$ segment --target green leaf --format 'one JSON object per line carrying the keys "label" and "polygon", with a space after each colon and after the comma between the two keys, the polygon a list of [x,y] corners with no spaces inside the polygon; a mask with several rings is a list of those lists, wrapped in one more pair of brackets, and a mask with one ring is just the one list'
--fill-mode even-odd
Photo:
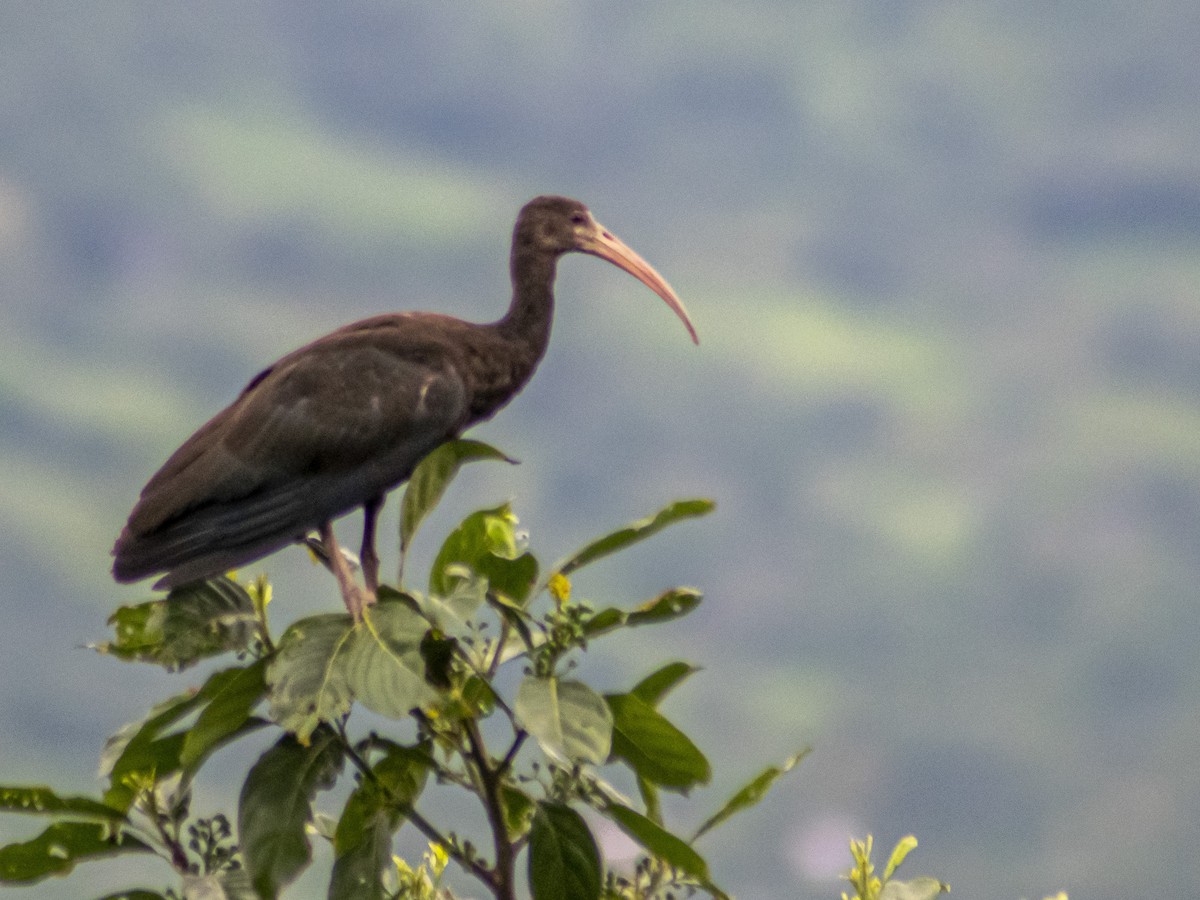
{"label": "green leaf", "polygon": [[464,576],[463,570],[452,567],[460,566],[486,579],[489,591],[503,596],[519,606],[529,597],[538,574],[538,563],[530,553],[524,552],[516,531],[517,519],[507,503],[493,509],[481,510],[470,515],[447,537],[432,566],[429,583],[430,593],[446,598],[453,593],[457,584]]}
{"label": "green leaf", "polygon": [[399,816],[384,806],[377,788],[370,782],[364,782],[348,798],[335,833],[335,858],[328,895],[331,900],[358,900],[379,900],[384,896],[381,875],[391,856],[391,838],[399,822]]}
{"label": "green leaf", "polygon": [[272,898],[311,861],[311,848],[305,830],[312,816],[312,801],[317,791],[331,787],[342,765],[342,752],[331,729],[323,728],[314,733],[307,747],[291,735],[286,735],[260,757],[248,774],[241,792],[238,814],[239,843],[251,882],[261,897]]}
{"label": "green leaf", "polygon": [[582,682],[548,677],[527,676],[520,686],[516,698],[514,712],[525,728],[537,741],[547,755],[564,762],[603,763],[609,755],[612,737],[612,714],[604,698]]}
{"label": "green leaf", "polygon": [[684,616],[697,608],[702,599],[701,593],[693,588],[677,587],[667,591],[629,611],[608,607],[591,616],[584,624],[585,634],[590,638],[619,628],[662,623]]}
{"label": "green leaf", "polygon": [[637,779],[637,784],[646,812],[646,816],[658,824],[662,824],[661,806],[657,787],[652,783],[639,775]]}
{"label": "green leaf", "polygon": [[636,626],[647,624],[660,624],[686,615],[698,607],[702,599],[701,593],[694,588],[678,587],[669,590],[627,613],[626,624]]}
{"label": "green leaf", "polygon": [[122,891],[112,894],[107,895],[99,900],[169,900],[164,895],[155,891],[144,889],[133,889],[135,890]]}
{"label": "green leaf", "polygon": [[535,804],[532,798],[523,791],[510,785],[504,784],[501,788],[501,798],[505,823],[510,839],[517,839],[528,832],[535,809]]}
{"label": "green leaf", "polygon": [[356,628],[344,663],[346,684],[363,705],[380,714],[393,718],[405,718],[413,709],[433,701],[438,694],[425,680],[425,661],[421,654],[421,643],[429,625],[403,601],[383,600],[364,611],[364,621]]}
{"label": "green leaf", "polygon": [[682,520],[707,514],[715,508],[715,502],[705,499],[692,499],[673,502],[652,516],[632,523],[614,532],[591,542],[554,568],[555,572],[567,575],[584,566],[647,538],[671,524]]}
{"label": "green leaf", "polygon": [[0,848],[0,884],[26,884],[36,882],[53,875],[63,875],[71,871],[77,862],[135,852],[149,852],[151,848],[139,840],[121,832],[115,832],[106,825],[93,822],[61,821],[53,824],[35,838],[27,842],[10,844]]}
{"label": "green leaf", "polygon": [[879,900],[930,900],[950,890],[949,886],[932,877],[919,877],[908,881],[888,881],[884,886],[879,896]]}
{"label": "green leaf", "polygon": [[346,659],[354,642],[356,628],[347,614],[326,614],[301,619],[289,627],[278,643],[278,649],[268,666],[266,677],[269,693],[271,718],[287,731],[295,733],[301,741],[306,740],[322,722],[336,722],[349,712],[354,696],[346,672]]}
{"label": "green leaf", "polygon": [[811,751],[807,748],[790,757],[780,766],[770,766],[735,793],[720,810],[702,824],[695,833],[692,839],[694,841],[735,814],[757,804],[763,797],[777,778],[790,770]]}
{"label": "green leaf", "polygon": [[528,874],[533,900],[596,900],[600,897],[602,875],[599,851],[587,824],[579,814],[566,805],[547,801],[539,801],[533,816],[528,859]]}
{"label": "green leaf", "polygon": [[900,839],[894,848],[887,864],[882,878],[884,882],[888,881],[910,853],[919,845],[915,836],[910,834]]}
{"label": "green leaf", "polygon": [[59,797],[50,787],[40,786],[29,787],[13,786],[0,786],[0,811],[18,813],[57,815],[68,813],[99,822],[125,821],[125,813],[95,799],[83,797]]}
{"label": "green leaf", "polygon": [[666,695],[684,680],[701,669],[685,662],[677,661],[664,666],[640,681],[629,693],[655,708]]}
{"label": "green leaf", "polygon": [[388,742],[386,754],[372,768],[375,778],[363,781],[348,799],[334,833],[335,860],[328,897],[350,900],[383,898],[381,874],[391,861],[391,837],[424,786],[431,763],[427,747],[410,748]]}
{"label": "green leaf", "polygon": [[711,768],[706,758],[690,739],[650,705],[632,693],[605,696],[613,717],[612,755],[626,761],[638,776],[658,786],[685,792],[696,785],[708,782],[711,777]]}
{"label": "green leaf", "polygon": [[184,735],[179,733],[160,738],[160,732],[205,702],[205,697],[199,691],[185,693],[168,699],[152,707],[145,718],[125,725],[107,741],[101,755],[99,774],[110,779],[110,785],[104,796],[104,803],[118,809],[127,810],[137,794],[137,788],[130,783],[140,776],[164,777],[179,770]]}
{"label": "green leaf", "polygon": [[[259,660],[247,666],[230,669],[213,676],[202,690],[208,701],[192,727],[186,733],[181,752],[180,763],[186,769],[195,770],[204,759],[216,749],[236,737],[265,724],[262,720],[251,719],[250,712],[266,694],[266,660]],[[225,675],[219,683],[216,675]]]}
{"label": "green leaf", "polygon": [[516,464],[516,462],[497,449],[480,441],[465,439],[446,442],[425,457],[418,465],[411,475],[401,503],[400,528],[400,545],[402,554],[407,550],[420,524],[428,513],[436,506],[450,482],[465,463],[480,460],[496,460]]}
{"label": "green leaf", "polygon": [[407,747],[389,742],[385,755],[373,765],[373,770],[382,788],[386,790],[386,802],[397,810],[403,813],[415,803],[423,790],[430,770],[434,765],[429,746],[425,744]]}
{"label": "green leaf", "polygon": [[90,646],[99,652],[114,655],[121,659],[151,662],[172,670],[185,668],[205,658],[227,652],[242,652],[250,647],[258,632],[257,617],[250,596],[242,586],[228,578],[221,577],[176,588],[163,599],[119,608],[108,621],[115,629],[115,640]]}
{"label": "green leaf", "polygon": [[612,607],[608,607],[599,611],[584,621],[583,628],[586,635],[590,638],[616,629],[625,625],[628,615],[625,611]]}
{"label": "green leaf", "polygon": [[618,804],[610,804],[602,812],[653,856],[703,882],[709,881],[706,861],[687,843],[648,818],[629,808]]}

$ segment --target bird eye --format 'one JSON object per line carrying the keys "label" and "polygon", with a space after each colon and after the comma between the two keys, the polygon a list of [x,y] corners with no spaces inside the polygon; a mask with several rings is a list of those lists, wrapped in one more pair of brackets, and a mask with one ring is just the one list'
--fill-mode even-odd
{"label": "bird eye", "polygon": [[585,214],[581,212],[576,212],[572,214],[571,219],[572,224],[577,225],[581,225],[586,224],[587,218]]}

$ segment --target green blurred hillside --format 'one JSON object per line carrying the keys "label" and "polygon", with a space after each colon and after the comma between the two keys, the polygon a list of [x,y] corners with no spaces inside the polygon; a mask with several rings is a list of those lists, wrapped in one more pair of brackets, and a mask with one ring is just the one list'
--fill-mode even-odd
{"label": "green blurred hillside", "polygon": [[[515,404],[478,432],[525,463],[464,476],[430,533],[472,508],[511,496],[540,548],[563,551],[674,496],[713,495],[719,514],[635,552],[624,571],[599,570],[576,587],[586,596],[638,599],[679,580],[704,587],[708,600],[672,645],[646,644],[647,659],[685,653],[708,667],[671,712],[702,736],[727,784],[809,742],[817,750],[766,805],[732,827],[729,846],[707,848],[719,878],[744,900],[836,896],[849,832],[920,836],[922,865],[969,898],[1199,896],[1200,774],[1191,750],[1200,740],[1200,301],[1200,65],[1200,9],[1181,2],[963,5],[927,2],[391,5],[367,2],[74,5],[54,1],[0,8],[0,601],[7,621],[0,653],[0,759],[6,781],[71,783],[81,792],[103,738],[164,690],[161,678],[74,649],[100,636],[110,607],[145,595],[110,583],[107,552],[140,486],[170,450],[273,358],[341,323],[383,310],[422,307],[484,321],[507,303],[507,242],[515,210],[537,192],[575,195],[669,278],[691,309],[703,342],[693,349],[669,313],[631,279],[582,257],[562,263],[554,341],[541,371]],[[269,560],[283,612],[325,608],[332,596],[298,551]],[[80,880],[29,889],[37,897],[78,897]],[[628,667],[597,650],[593,663],[623,685]],[[0,837],[31,831],[31,822],[3,820]]]}

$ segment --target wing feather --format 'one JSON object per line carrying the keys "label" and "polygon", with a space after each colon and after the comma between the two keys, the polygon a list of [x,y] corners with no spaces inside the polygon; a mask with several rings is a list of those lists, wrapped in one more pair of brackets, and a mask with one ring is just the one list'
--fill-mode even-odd
{"label": "wing feather", "polygon": [[367,332],[343,330],[289,356],[256,377],[231,406],[216,415],[181,446],[147,484],[115,548],[114,574],[121,580],[133,580],[167,570],[167,583],[181,583],[177,573],[188,573],[189,580],[213,574],[264,555],[401,482],[424,455],[465,427],[469,407],[465,382],[447,357],[419,348],[382,345]]}

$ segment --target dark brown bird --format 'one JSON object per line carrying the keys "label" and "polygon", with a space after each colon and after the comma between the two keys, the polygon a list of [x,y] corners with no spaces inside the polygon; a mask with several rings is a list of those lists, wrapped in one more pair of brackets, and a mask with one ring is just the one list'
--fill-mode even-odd
{"label": "dark brown bird", "polygon": [[[510,264],[514,295],[506,316],[491,324],[476,324],[433,313],[404,313],[375,316],[343,327],[287,355],[254,377],[233,403],[195,432],[148,482],[115,545],[113,575],[124,583],[165,572],[155,586],[172,587],[215,576],[263,557],[317,529],[349,611],[357,619],[364,603],[374,602],[379,564],[374,545],[375,522],[387,492],[409,477],[418,462],[439,445],[498,411],[527,384],[548,344],[554,303],[553,288],[558,257],[573,250],[601,257],[629,272],[657,293],[683,321],[694,342],[699,342],[683,305],[665,280],[644,260],[596,221],[583,204],[565,197],[543,196],[530,201],[520,212],[514,230]],[[366,592],[359,588],[333,537],[332,520],[360,506],[365,508],[361,560]]]}

